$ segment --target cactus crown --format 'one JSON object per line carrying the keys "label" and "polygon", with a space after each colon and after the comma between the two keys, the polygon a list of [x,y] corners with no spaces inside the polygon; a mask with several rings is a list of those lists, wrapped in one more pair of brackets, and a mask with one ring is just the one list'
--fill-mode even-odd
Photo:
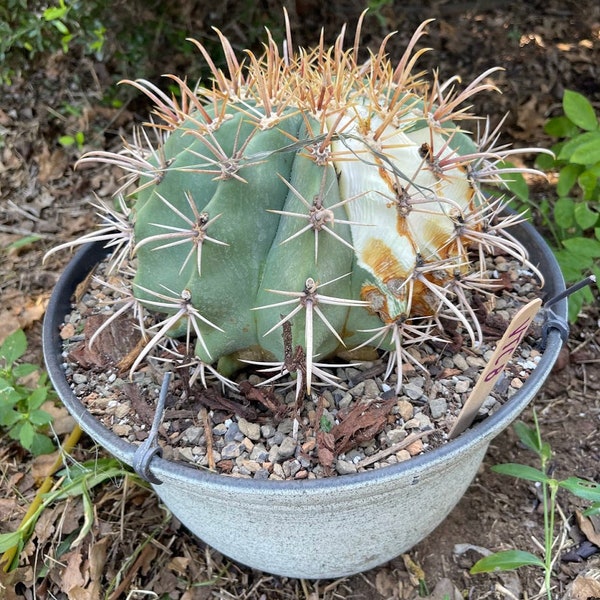
{"label": "cactus crown", "polygon": [[344,30],[330,49],[321,41],[314,50],[294,49],[286,14],[287,35],[281,50],[269,34],[262,57],[248,51],[242,61],[219,31],[228,70],[219,70],[204,46],[193,40],[213,73],[212,85],[190,88],[185,80],[169,74],[181,92],[171,98],[147,80],[129,82],[154,101],[153,117],[119,153],[90,152],[80,160],[116,164],[129,173],[114,205],[100,205],[105,217],[99,230],[75,242],[103,239],[115,247],[111,269],[123,279],[119,287],[124,307],[134,309],[147,343],[133,365],[134,370],[146,356],[175,337],[184,340],[186,358],[195,357],[194,379],[210,373],[229,386],[228,377],[241,362],[257,362],[276,379],[287,372],[297,372],[297,390],[309,391],[314,380],[337,383],[321,362],[343,349],[373,346],[390,352],[389,373],[396,369],[399,389],[403,359],[413,360],[407,349],[410,345],[443,338],[443,321],[456,320],[476,345],[483,335],[469,300],[474,291],[488,293],[495,283],[486,272],[485,256],[497,252],[511,255],[530,267],[525,249],[506,231],[517,217],[500,215],[505,201],[488,199],[481,184],[500,180],[502,161],[513,151],[496,146],[499,133],[485,121],[477,140],[460,125],[471,118],[464,104],[474,93],[495,88],[487,79],[495,69],[488,70],[459,92],[457,76],[442,84],[436,75],[429,86],[415,70],[415,63],[424,50],[413,51],[428,22],[418,28],[397,65],[392,64],[385,51],[386,42],[362,64],[358,59],[361,16],[352,48],[344,49]]}

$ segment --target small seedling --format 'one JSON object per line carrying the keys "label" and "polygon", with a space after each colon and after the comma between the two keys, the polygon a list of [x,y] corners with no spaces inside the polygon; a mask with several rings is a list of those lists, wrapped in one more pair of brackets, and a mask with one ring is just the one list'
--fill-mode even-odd
{"label": "small seedling", "polygon": [[59,137],[59,143],[64,147],[69,147],[76,146],[78,150],[82,149],[85,142],[85,136],[82,131],[78,131],[73,135],[64,135]]}
{"label": "small seedling", "polygon": [[[52,416],[40,407],[47,401],[52,399],[54,395],[45,373],[37,365],[29,363],[16,363],[26,353],[27,345],[26,336],[22,330],[18,330],[6,338],[0,347],[0,426],[7,429],[9,436],[35,455],[51,453],[55,450],[53,442],[44,432],[52,421]],[[38,376],[34,385],[25,380],[37,372]]]}
{"label": "small seedling", "polygon": [[496,552],[477,561],[471,570],[471,574],[514,570],[524,566],[536,566],[544,571],[544,589],[548,599],[552,600],[551,583],[552,570],[558,554],[555,547],[557,538],[554,537],[555,521],[557,510],[556,496],[559,489],[565,489],[578,497],[593,503],[583,514],[587,516],[600,512],[600,484],[573,476],[560,480],[550,477],[549,470],[552,454],[551,446],[542,439],[537,417],[534,411],[534,427],[530,428],[522,422],[515,423],[514,429],[521,443],[536,454],[540,462],[540,469],[521,464],[509,463],[492,466],[493,471],[520,479],[534,482],[541,486],[544,521],[544,542],[541,556],[522,550],[511,550]]}

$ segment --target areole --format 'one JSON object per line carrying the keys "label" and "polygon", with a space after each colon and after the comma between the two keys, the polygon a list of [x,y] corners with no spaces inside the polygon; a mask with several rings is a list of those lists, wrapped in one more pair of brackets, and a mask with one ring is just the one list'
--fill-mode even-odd
{"label": "areole", "polygon": [[[257,569],[284,576],[319,579],[346,576],[381,564],[409,549],[434,530],[458,502],[474,477],[490,442],[518,416],[535,396],[551,370],[560,350],[565,331],[567,305],[564,299],[545,311],[545,347],[540,362],[521,389],[494,414],[439,448],[396,465],[361,473],[311,481],[261,481],[234,478],[163,459],[156,452],[149,465],[153,488],[165,504],[190,531],[226,556]],[[43,349],[50,378],[65,405],[84,430],[110,453],[131,467],[138,447],[124,441],[97,421],[74,395],[64,373],[59,329],[70,308],[71,297],[76,287],[107,252],[99,242],[81,249],[65,270],[51,297],[44,322]],[[560,270],[547,243],[530,224],[520,223],[512,227],[512,233],[529,251],[531,261],[545,276],[544,294],[549,298],[561,293],[565,286]]]}

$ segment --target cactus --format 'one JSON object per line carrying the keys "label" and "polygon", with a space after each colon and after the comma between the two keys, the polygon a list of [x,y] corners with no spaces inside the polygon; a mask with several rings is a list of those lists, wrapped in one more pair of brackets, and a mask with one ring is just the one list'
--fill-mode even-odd
{"label": "cactus", "polygon": [[[477,139],[461,126],[471,118],[463,104],[477,92],[494,89],[491,68],[459,92],[457,76],[442,84],[436,75],[429,86],[413,68],[424,50],[414,51],[428,22],[417,29],[396,67],[385,53],[386,42],[362,64],[358,60],[361,17],[353,46],[345,50],[343,30],[333,47],[294,51],[288,19],[282,52],[269,34],[262,57],[248,51],[240,62],[227,39],[219,32],[228,72],[218,69],[205,48],[193,39],[213,74],[212,84],[191,89],[179,76],[168,76],[180,89],[172,98],[144,79],[130,82],[154,101],[153,117],[119,153],[90,152],[81,159],[119,165],[129,173],[114,206],[100,205],[105,217],[100,230],[80,240],[105,239],[116,248],[112,268],[116,273],[135,273],[122,278],[123,309],[134,309],[147,341],[132,369],[169,338],[180,337],[195,361],[194,379],[208,372],[232,386],[228,378],[241,364],[256,363],[275,380],[283,374],[296,373],[300,388],[310,393],[312,382],[338,383],[322,362],[340,352],[370,346],[390,352],[388,375],[396,368],[399,388],[404,360],[416,361],[407,350],[412,345],[443,338],[443,321],[456,321],[478,345],[482,332],[469,302],[472,291],[487,293],[495,284],[486,271],[486,256],[499,252],[509,254],[532,269],[525,250],[507,231],[518,217],[501,215],[505,199],[490,200],[482,190],[483,184],[500,181],[505,158],[515,151],[496,146],[499,134],[484,121]],[[149,326],[147,312],[160,316]]]}

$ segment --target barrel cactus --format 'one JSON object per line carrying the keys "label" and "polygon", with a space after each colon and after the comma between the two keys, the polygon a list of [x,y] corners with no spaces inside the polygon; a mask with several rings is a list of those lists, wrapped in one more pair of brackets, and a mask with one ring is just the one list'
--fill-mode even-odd
{"label": "barrel cactus", "polygon": [[91,151],[80,160],[117,164],[129,173],[114,205],[101,205],[105,217],[100,229],[79,241],[104,239],[114,246],[112,269],[121,276],[122,307],[134,310],[147,342],[132,368],[174,337],[186,343],[180,362],[194,360],[195,376],[211,373],[229,385],[229,377],[242,364],[254,363],[275,379],[290,372],[297,377],[298,389],[309,392],[315,381],[337,384],[323,362],[343,350],[346,357],[358,348],[373,347],[389,352],[388,376],[395,369],[400,387],[403,360],[415,360],[407,350],[411,345],[444,338],[444,325],[453,320],[478,345],[482,332],[470,304],[473,291],[488,293],[495,285],[486,268],[486,257],[500,251],[529,266],[526,250],[507,231],[517,217],[501,214],[506,200],[488,198],[481,186],[500,181],[505,158],[514,151],[497,145],[499,132],[480,119],[476,137],[463,126],[471,117],[464,102],[480,91],[492,89],[491,68],[459,92],[459,77],[427,84],[414,67],[423,50],[414,50],[428,23],[418,28],[397,65],[392,64],[383,45],[365,62],[358,61],[360,21],[352,48],[344,49],[344,31],[330,49],[321,42],[314,50],[294,49],[289,27],[281,50],[269,34],[262,57],[248,50],[240,61],[226,38],[219,32],[227,68],[219,69],[204,46],[193,39],[212,72],[211,84],[190,87],[185,79],[169,75],[180,91],[170,97],[147,80],[129,82],[153,100],[153,116],[118,153]]}

